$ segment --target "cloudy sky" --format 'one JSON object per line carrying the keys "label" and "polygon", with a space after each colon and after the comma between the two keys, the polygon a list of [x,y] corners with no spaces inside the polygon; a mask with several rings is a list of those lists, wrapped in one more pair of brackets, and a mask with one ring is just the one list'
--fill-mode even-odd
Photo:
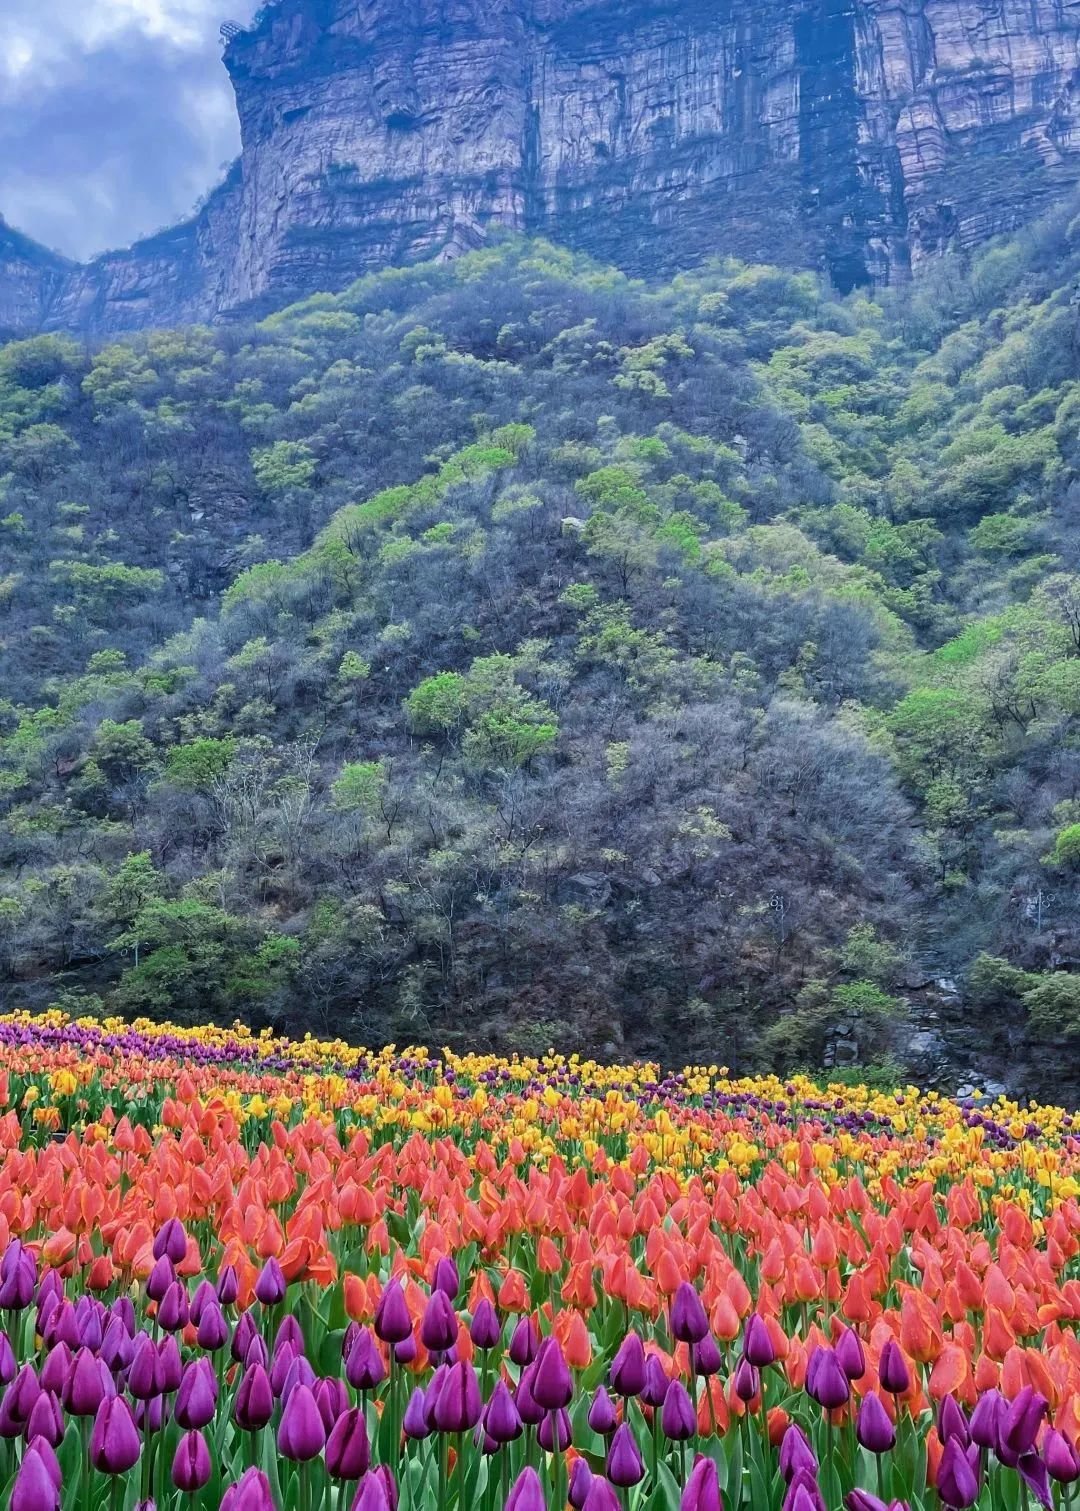
{"label": "cloudy sky", "polygon": [[11,224],[67,255],[82,257],[129,242],[187,214],[239,149],[231,89],[220,58],[218,27],[222,19],[249,20],[258,0],[0,0],[0,212]]}

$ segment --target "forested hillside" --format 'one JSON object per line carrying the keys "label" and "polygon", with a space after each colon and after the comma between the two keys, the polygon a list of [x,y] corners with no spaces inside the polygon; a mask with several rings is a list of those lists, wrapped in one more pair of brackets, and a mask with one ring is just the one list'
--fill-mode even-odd
{"label": "forested hillside", "polygon": [[967,266],[945,260],[908,295],[835,297],[811,275],[724,263],[653,289],[543,244],[509,242],[458,261],[376,276],[245,327],[158,332],[95,350],[53,335],[0,347],[0,955],[6,1004],[266,1022],[358,1037],[542,1049],[550,1043],[789,1069],[836,1051],[868,1061],[901,1047],[905,992],[930,975],[956,975],[974,1012],[1025,1021],[1032,1037],[1080,1033],[1080,327],[1072,282],[1080,270],[1080,222],[1068,211]]}

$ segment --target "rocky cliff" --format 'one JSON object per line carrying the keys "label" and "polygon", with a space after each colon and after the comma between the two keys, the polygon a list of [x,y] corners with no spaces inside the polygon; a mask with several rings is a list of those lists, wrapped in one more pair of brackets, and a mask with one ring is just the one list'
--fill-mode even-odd
{"label": "rocky cliff", "polygon": [[8,257],[0,239],[0,307],[21,321],[108,330],[263,308],[318,289],[338,288],[371,268],[476,246],[497,226],[545,234],[642,274],[671,271],[715,253],[827,268],[839,287],[895,279],[948,246],[968,247],[1035,217],[1080,176],[1080,0],[276,0],[225,45],[242,127],[242,156],[232,175],[193,222],[78,270]]}

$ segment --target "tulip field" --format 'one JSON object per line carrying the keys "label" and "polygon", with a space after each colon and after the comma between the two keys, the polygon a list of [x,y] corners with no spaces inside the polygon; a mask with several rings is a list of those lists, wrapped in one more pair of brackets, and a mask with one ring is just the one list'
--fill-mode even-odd
{"label": "tulip field", "polygon": [[733,1079],[718,1065],[666,1075],[653,1065],[601,1066],[575,1059],[510,1060],[282,1039],[242,1031],[69,1019],[57,1014],[0,1018],[0,1505],[16,1511],[504,1511],[880,1511],[884,1508],[1069,1508],[1080,1468],[1080,1116],[1049,1108],[817,1085],[807,1079]]}

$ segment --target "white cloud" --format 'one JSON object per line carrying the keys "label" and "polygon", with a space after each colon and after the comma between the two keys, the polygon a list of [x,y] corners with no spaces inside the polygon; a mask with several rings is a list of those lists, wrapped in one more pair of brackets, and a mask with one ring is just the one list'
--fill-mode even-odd
{"label": "white cloud", "polygon": [[122,245],[187,213],[239,147],[231,89],[219,56],[218,25],[226,13],[242,21],[250,18],[258,0],[3,0],[4,25],[0,35],[0,214],[31,235],[72,255],[85,256],[106,246]]}

